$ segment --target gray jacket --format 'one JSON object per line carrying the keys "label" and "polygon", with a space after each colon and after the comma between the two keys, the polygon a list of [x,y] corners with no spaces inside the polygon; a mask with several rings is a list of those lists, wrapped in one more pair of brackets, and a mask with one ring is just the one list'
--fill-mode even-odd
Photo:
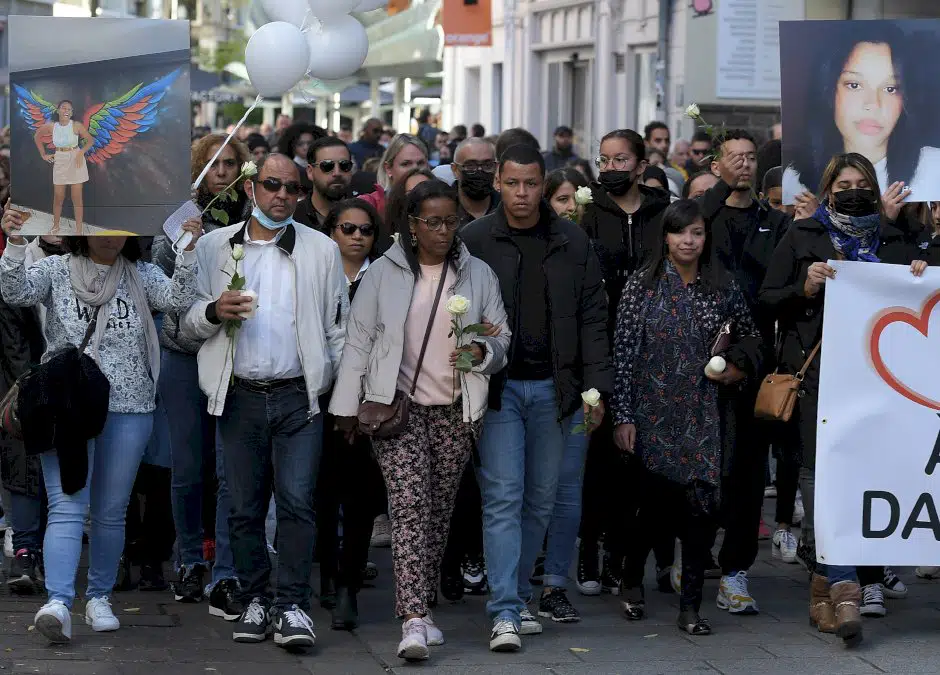
{"label": "gray jacket", "polygon": [[[381,258],[369,266],[356,293],[347,327],[346,341],[329,410],[333,415],[351,417],[357,414],[359,403],[365,400],[388,404],[392,402],[396,391],[404,348],[405,325],[413,294],[415,279],[400,243],[396,243]],[[498,281],[494,272],[482,261],[471,256],[462,243],[456,266],[457,278],[441,301],[445,302],[451,295],[462,295],[470,300],[470,310],[463,318],[463,325],[479,323],[484,317],[502,329],[500,335],[493,337],[474,336],[473,341],[485,345],[485,359],[470,372],[460,376],[464,422],[481,420],[486,411],[490,376],[505,367],[511,335]]]}

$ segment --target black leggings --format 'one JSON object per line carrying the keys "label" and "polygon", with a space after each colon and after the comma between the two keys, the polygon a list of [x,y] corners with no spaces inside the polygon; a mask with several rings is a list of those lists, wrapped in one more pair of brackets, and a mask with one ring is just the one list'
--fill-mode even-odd
{"label": "black leggings", "polygon": [[126,515],[125,555],[129,561],[138,564],[159,565],[171,559],[173,546],[176,536],[170,501],[171,469],[143,463],[139,468]]}

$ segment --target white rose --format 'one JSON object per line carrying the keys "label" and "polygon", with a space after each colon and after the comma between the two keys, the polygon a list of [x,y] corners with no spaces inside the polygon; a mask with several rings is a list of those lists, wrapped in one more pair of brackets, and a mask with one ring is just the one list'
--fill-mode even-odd
{"label": "white rose", "polygon": [[575,194],[575,202],[579,205],[587,205],[593,203],[593,196],[590,188],[586,186],[578,188]]}
{"label": "white rose", "polygon": [[465,314],[469,311],[471,302],[466,297],[459,295],[454,295],[449,298],[444,308],[453,316],[461,316]]}
{"label": "white rose", "polygon": [[686,109],[685,113],[689,118],[696,119],[700,117],[700,110],[698,105],[692,102]]}
{"label": "white rose", "polygon": [[591,388],[591,389],[582,393],[581,395],[583,402],[593,409],[599,405],[601,398],[600,392],[596,388]]}
{"label": "white rose", "polygon": [[242,175],[247,177],[256,175],[258,172],[256,164],[252,161],[247,161],[242,165],[241,170]]}
{"label": "white rose", "polygon": [[232,259],[237,262],[243,260],[245,256],[245,252],[243,246],[239,244],[234,244],[232,251]]}

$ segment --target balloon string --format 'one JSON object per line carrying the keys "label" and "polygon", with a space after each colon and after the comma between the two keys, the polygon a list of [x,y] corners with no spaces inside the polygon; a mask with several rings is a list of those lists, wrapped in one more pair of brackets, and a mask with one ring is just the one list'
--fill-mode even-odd
{"label": "balloon string", "polygon": [[302,22],[300,28],[301,32],[304,33],[308,32],[312,27],[307,23],[310,18],[312,14],[310,8],[307,8]]}
{"label": "balloon string", "polygon": [[263,101],[263,97],[259,94],[255,100],[232,130],[213,156],[205,166],[192,186],[193,191],[198,189],[211,167],[238,130],[245,122],[252,111]]}

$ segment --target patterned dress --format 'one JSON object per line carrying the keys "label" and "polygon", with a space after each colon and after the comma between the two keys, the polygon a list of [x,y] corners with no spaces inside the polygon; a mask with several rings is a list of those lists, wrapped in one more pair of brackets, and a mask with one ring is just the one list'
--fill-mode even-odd
{"label": "patterned dress", "polygon": [[[613,408],[614,424],[635,424],[637,431],[635,453],[647,470],[677,483],[710,493],[720,484],[722,460],[722,440],[719,407],[719,385],[705,377],[704,368],[711,357],[711,345],[722,326],[730,320],[732,343],[748,338],[760,339],[760,335],[739,288],[733,280],[723,289],[707,291],[699,279],[686,286],[673,265],[666,260],[663,273],[652,288],[646,288],[638,273],[628,280],[620,301],[615,338],[615,364],[616,374]],[[732,346],[724,357],[746,372],[751,371],[746,359]]]}

